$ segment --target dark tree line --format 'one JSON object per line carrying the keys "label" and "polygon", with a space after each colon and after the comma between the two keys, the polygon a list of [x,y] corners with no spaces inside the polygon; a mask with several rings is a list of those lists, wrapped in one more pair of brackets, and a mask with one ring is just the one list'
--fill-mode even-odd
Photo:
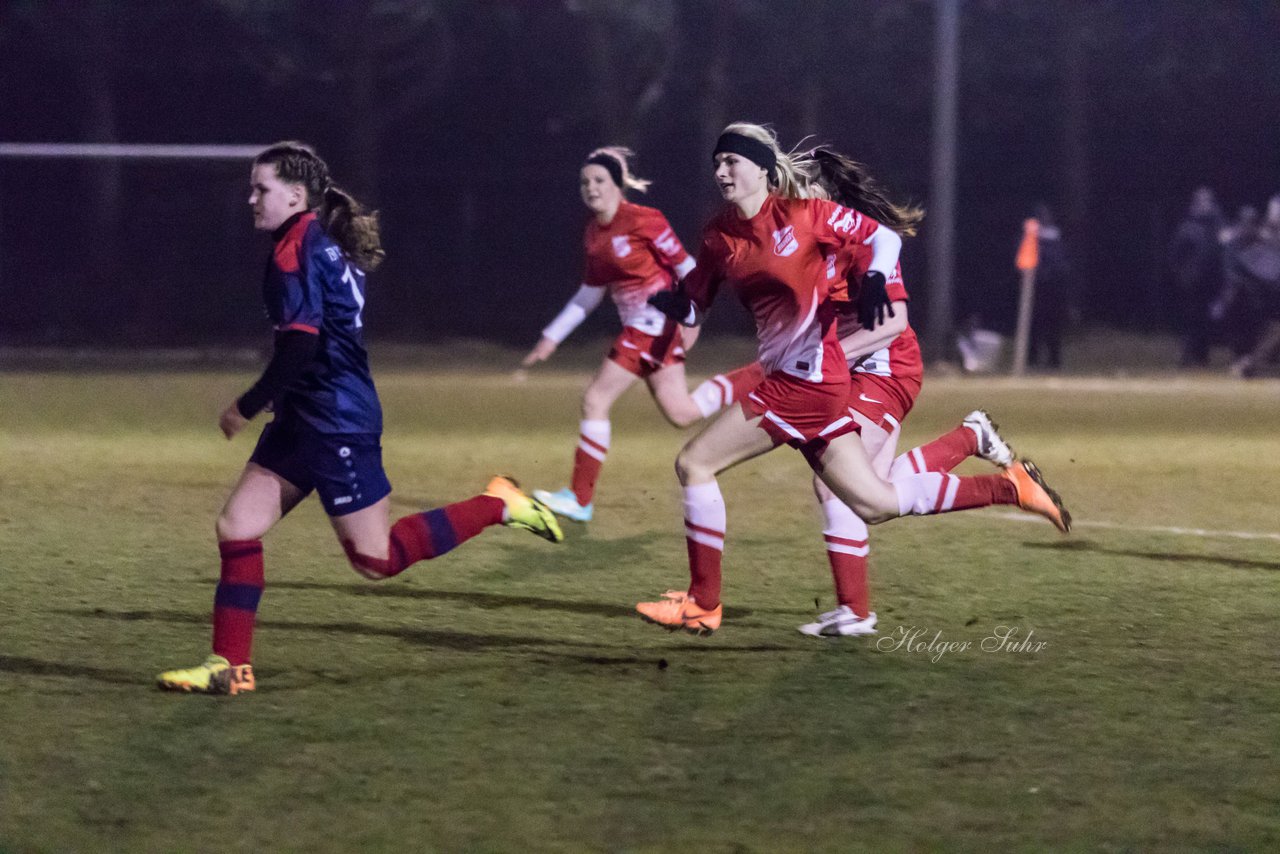
{"label": "dark tree line", "polygon": [[[379,274],[372,316],[381,335],[408,339],[446,334],[484,335],[524,343],[576,285],[581,221],[575,173],[585,151],[605,142],[637,148],[641,173],[657,181],[647,200],[664,209],[688,245],[716,201],[708,174],[708,145],[727,120],[772,121],[788,144],[810,134],[863,160],[900,197],[928,205],[933,3],[928,0],[244,0],[10,0],[0,12],[0,141],[261,142],[300,137],[316,144],[349,188],[382,209],[391,259]],[[1040,199],[1056,207],[1077,264],[1087,320],[1136,326],[1160,325],[1164,302],[1160,249],[1192,186],[1206,182],[1232,205],[1260,201],[1280,189],[1280,59],[1280,4],[1271,1],[969,0],[962,7],[957,313],[979,312],[997,327],[1011,322],[1015,280],[1011,262],[1020,221]],[[0,160],[0,283],[6,307],[0,327],[5,341],[172,341],[256,334],[256,281],[262,248],[247,228],[242,165]],[[908,242],[904,264],[918,302],[928,304],[929,282],[923,241]]]}

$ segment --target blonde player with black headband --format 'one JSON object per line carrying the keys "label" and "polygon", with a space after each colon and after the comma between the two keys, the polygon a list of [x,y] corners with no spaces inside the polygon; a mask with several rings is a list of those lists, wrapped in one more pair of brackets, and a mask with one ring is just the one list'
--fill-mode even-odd
{"label": "blonde player with black headband", "polygon": [[877,475],[858,434],[860,424],[849,411],[850,375],[838,338],[827,258],[866,249],[872,253],[854,299],[864,326],[873,330],[886,320],[891,300],[885,284],[896,268],[902,238],[865,214],[820,196],[812,155],[783,155],[771,130],[758,125],[737,122],[726,128],[713,150],[714,177],[726,206],[704,229],[697,265],[677,291],[655,295],[650,302],[686,326],[701,323],[721,286],[731,287],[756,318],[760,362],[767,375],[755,390],[720,414],[681,450],[675,465],[683,490],[690,583],[687,591],[669,591],[660,601],[639,603],[636,610],[651,623],[701,634],[716,630],[721,622],[721,560],[725,542],[726,514],[716,475],[785,443],[798,448],[826,487],[864,521],[872,525],[905,515],[925,515],[1006,503],[1045,516],[1064,532],[1069,529],[1069,515],[1032,466],[1020,463],[993,475],[961,477],[939,472],[909,473],[888,481]]}

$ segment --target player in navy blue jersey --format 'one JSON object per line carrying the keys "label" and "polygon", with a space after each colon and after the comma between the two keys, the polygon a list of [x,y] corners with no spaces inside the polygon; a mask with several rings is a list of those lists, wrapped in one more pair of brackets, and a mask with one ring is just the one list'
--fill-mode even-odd
{"label": "player in navy blue jersey", "polygon": [[382,413],[363,342],[364,276],[383,260],[376,216],[331,183],[326,164],[306,144],[282,141],[259,154],[252,168],[250,197],[255,227],[271,233],[275,244],[266,268],[262,297],[275,334],[273,355],[259,380],[222,412],[218,426],[229,440],[265,409],[274,412],[216,522],[222,570],[214,602],[212,654],[199,666],[160,673],[157,683],[164,689],[233,695],[256,688],[250,658],[256,610],[264,585],[262,537],[314,489],[355,571],[373,580],[387,579],[420,560],[438,557],[495,523],[524,528],[556,543],[564,538],[550,509],[524,494],[509,477],[494,477],[480,496],[389,522],[389,484],[381,460]]}

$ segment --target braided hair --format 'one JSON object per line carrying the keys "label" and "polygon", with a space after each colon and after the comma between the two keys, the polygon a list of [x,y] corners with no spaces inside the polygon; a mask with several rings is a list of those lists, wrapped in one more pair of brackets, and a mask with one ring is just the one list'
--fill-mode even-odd
{"label": "braided hair", "polygon": [[254,165],[273,165],[280,181],[303,186],[306,192],[308,209],[315,210],[323,228],[362,270],[373,272],[387,255],[381,246],[377,211],[367,212],[359,202],[332,182],[327,165],[308,144],[296,141],[281,141],[265,149],[254,160]]}

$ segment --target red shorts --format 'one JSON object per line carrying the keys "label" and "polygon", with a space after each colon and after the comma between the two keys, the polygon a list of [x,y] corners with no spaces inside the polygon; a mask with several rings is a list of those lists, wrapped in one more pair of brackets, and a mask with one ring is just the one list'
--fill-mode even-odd
{"label": "red shorts", "polygon": [[859,429],[848,410],[849,387],[846,374],[838,381],[817,383],[802,380],[781,372],[776,372],[769,375],[741,401],[744,409],[754,415],[763,416],[759,426],[778,444],[786,443],[801,450],[814,468],[829,441]]}
{"label": "red shorts", "polygon": [[624,327],[622,332],[615,340],[608,354],[608,358],[640,378],[645,378],[662,368],[685,362],[685,352],[682,344],[683,338],[680,325],[669,320],[660,335],[655,336],[647,334],[631,327]]}
{"label": "red shorts", "polygon": [[[898,425],[902,423],[913,406],[921,387],[919,382],[859,372],[852,372],[848,403],[849,408],[859,413],[877,425],[883,426],[886,416]],[[884,428],[892,432],[890,427]]]}

